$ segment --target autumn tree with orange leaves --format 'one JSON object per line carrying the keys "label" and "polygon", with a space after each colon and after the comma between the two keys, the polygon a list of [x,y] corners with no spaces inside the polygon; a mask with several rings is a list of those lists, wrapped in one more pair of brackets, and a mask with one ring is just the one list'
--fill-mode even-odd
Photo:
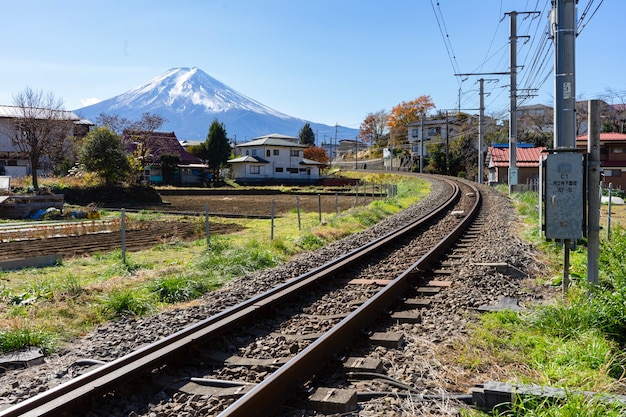
{"label": "autumn tree with orange leaves", "polygon": [[323,148],[316,146],[310,146],[305,148],[303,152],[304,158],[319,162],[324,164],[324,168],[327,165],[330,159],[327,153]]}
{"label": "autumn tree with orange leaves", "polygon": [[394,107],[391,111],[387,120],[387,124],[394,146],[408,143],[408,124],[417,122],[431,109],[436,107],[429,96],[421,96],[416,99],[408,102],[402,102]]}
{"label": "autumn tree with orange leaves", "polygon": [[384,110],[380,110],[376,112],[368,114],[360,125],[359,134],[359,138],[365,143],[379,147],[383,147],[386,146],[388,113]]}

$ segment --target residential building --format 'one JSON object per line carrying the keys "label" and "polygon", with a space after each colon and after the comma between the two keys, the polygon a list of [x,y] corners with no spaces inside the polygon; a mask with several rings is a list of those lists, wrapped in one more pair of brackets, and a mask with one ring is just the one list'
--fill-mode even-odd
{"label": "residential building", "polygon": [[[166,184],[192,186],[200,186],[207,185],[209,181],[209,166],[199,158],[186,151],[176,136],[174,132],[133,132],[125,131],[121,137],[128,153],[138,153],[141,146],[145,151],[145,168],[142,179],[145,183],[154,184]],[[176,168],[170,173],[163,169],[161,158],[164,155],[173,155],[179,158]]]}
{"label": "residential building", "polygon": [[235,182],[249,184],[261,184],[282,183],[305,184],[316,183],[320,178],[320,168],[322,163],[304,158],[304,150],[307,146],[298,143],[298,138],[275,133],[269,135],[258,137],[249,142],[236,145],[236,154],[242,155],[227,162],[231,168],[231,175]]}
{"label": "residential building", "polygon": [[[32,171],[28,154],[15,145],[12,140],[15,136],[19,121],[23,117],[24,109],[16,106],[12,106],[0,105],[0,167],[1,175],[17,178],[30,175]],[[54,111],[52,115],[57,115],[59,120],[69,120],[73,122],[73,129],[69,132],[67,136],[85,137],[93,123],[85,119],[82,119],[74,113],[70,111]],[[54,168],[46,156],[41,159],[40,164],[37,168],[40,175],[45,175]],[[41,119],[50,117],[49,111],[48,113]]]}
{"label": "residential building", "polygon": [[[607,187],[610,182],[615,189],[626,189],[626,134],[622,133],[608,132],[602,132],[600,135],[600,157],[602,170],[601,172],[602,180]],[[584,135],[579,135],[576,139],[576,144],[578,148],[587,149],[588,137],[585,133]]]}
{"label": "residential building", "polygon": [[[540,156],[546,148],[542,147],[535,147],[531,144],[521,143],[517,143],[516,148],[516,166],[518,169],[518,184],[532,186],[536,184],[539,178],[539,162]],[[487,159],[488,173],[488,183],[491,185],[504,184],[508,184],[509,168],[509,143],[493,144],[488,147]]]}

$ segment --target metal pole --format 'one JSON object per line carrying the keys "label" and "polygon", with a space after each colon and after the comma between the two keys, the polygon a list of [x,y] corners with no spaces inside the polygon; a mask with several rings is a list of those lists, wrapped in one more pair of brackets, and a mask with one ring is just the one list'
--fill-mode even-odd
{"label": "metal pole", "polygon": [[318,194],[318,205],[319,221],[321,224],[322,220],[322,211],[321,198],[321,194]]}
{"label": "metal pole", "polygon": [[205,227],[206,239],[206,243],[209,244],[210,242],[210,232],[209,213],[208,205],[209,204],[205,205]]}
{"label": "metal pole", "polygon": [[420,153],[419,158],[420,156],[419,171],[421,173],[423,173],[423,167],[424,145],[423,147],[424,141],[424,116],[425,116],[424,112],[422,112],[421,122],[421,126],[420,147]]}
{"label": "metal pole", "polygon": [[299,196],[296,196],[297,215],[298,223],[298,227],[300,231],[301,229],[301,224],[300,207],[300,201]]}
{"label": "metal pole", "polygon": [[126,215],[125,210],[123,207],[121,210],[121,245],[122,257],[122,261],[125,265],[126,261]]}
{"label": "metal pole", "polygon": [[570,240],[565,238],[564,245],[564,260],[563,279],[563,283],[562,287],[563,295],[567,293],[569,286],[569,277],[570,255]]}
{"label": "metal pole", "polygon": [[597,284],[599,277],[599,267],[598,263],[599,251],[600,209],[600,100],[589,100],[588,105],[588,191],[588,232],[587,236],[588,240],[587,245],[587,279],[590,284]]}
{"label": "metal pole", "polygon": [[273,240],[274,238],[274,222],[275,206],[275,202],[274,198],[272,198],[271,203],[271,231],[270,240]]}
{"label": "metal pole", "polygon": [[513,185],[517,185],[518,179],[516,156],[517,132],[517,44],[517,12],[514,11],[510,13],[510,104],[509,127],[509,170],[508,175],[509,189],[509,193],[511,193]]}
{"label": "metal pole", "polygon": [[575,115],[575,41],[576,34],[575,21],[577,0],[552,0],[553,7],[551,18],[551,29],[555,44],[555,54],[554,117],[554,148],[576,148],[575,133],[576,122]]}
{"label": "metal pole", "polygon": [[480,96],[479,113],[479,124],[478,147],[478,176],[477,181],[479,184],[483,184],[483,159],[482,146],[484,138],[484,80],[482,77],[479,81]]}
{"label": "metal pole", "polygon": [[606,217],[606,240],[610,241],[611,239],[611,200],[613,197],[613,184],[611,181],[609,184],[609,205],[607,208],[608,211]]}

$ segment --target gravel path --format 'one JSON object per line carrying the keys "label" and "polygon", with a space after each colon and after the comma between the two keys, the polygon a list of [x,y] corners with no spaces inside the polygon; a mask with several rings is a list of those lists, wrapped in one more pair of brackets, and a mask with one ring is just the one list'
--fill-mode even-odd
{"label": "gravel path", "polygon": [[[402,329],[408,342],[403,350],[390,352],[383,349],[377,351],[388,370],[400,370],[396,377],[406,380],[408,372],[413,383],[431,391],[466,392],[471,385],[488,380],[494,371],[490,370],[466,376],[462,371],[446,364],[439,354],[451,354],[444,349],[452,346],[467,333],[467,324],[476,320],[476,308],[484,304],[494,304],[503,296],[519,298],[523,304],[530,304],[551,295],[526,278],[541,270],[542,266],[536,260],[533,248],[516,236],[516,218],[508,197],[488,188],[484,188],[488,221],[466,260],[455,272],[455,285],[436,299],[433,308],[426,313],[422,323]],[[300,255],[284,265],[237,279],[218,291],[207,295],[196,305],[190,308],[173,310],[152,317],[124,318],[103,325],[58,353],[46,358],[45,364],[24,370],[6,372],[0,376],[0,408],[23,400],[41,391],[62,383],[74,375],[73,363],[85,358],[107,361],[113,360],[143,345],[168,335],[191,323],[201,320],[291,277],[299,275],[388,231],[425,212],[429,206],[439,204],[442,184],[434,181],[432,193],[421,202],[365,231],[329,245],[315,252]],[[371,401],[358,415],[420,415],[405,413],[407,405],[399,401]],[[492,267],[474,265],[487,262],[505,262],[511,267],[505,274]]]}

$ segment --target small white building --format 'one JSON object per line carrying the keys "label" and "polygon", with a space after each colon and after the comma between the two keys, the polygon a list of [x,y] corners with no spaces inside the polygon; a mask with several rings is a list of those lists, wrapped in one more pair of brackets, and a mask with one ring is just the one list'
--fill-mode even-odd
{"label": "small white building", "polygon": [[[0,105],[0,175],[5,175],[14,178],[30,175],[32,171],[28,153],[13,143],[12,139],[16,134],[16,130],[19,123],[20,119],[24,118],[25,109],[21,108],[16,106]],[[37,109],[26,109],[34,114],[42,114],[41,119],[53,118],[60,120],[67,120],[73,122],[73,128],[67,134],[68,137],[74,136],[79,137],[84,137],[87,133],[93,124],[89,121],[81,118],[71,111],[59,110]],[[47,155],[42,155],[38,169],[40,175],[46,174],[51,169]]]}
{"label": "small white building", "polygon": [[298,138],[274,133],[256,138],[249,142],[236,145],[235,151],[242,156],[227,161],[231,168],[231,176],[237,183],[256,184],[288,183],[297,184],[309,184],[317,182],[320,178],[320,167],[322,163],[304,158],[304,150],[307,146],[298,143]]}

